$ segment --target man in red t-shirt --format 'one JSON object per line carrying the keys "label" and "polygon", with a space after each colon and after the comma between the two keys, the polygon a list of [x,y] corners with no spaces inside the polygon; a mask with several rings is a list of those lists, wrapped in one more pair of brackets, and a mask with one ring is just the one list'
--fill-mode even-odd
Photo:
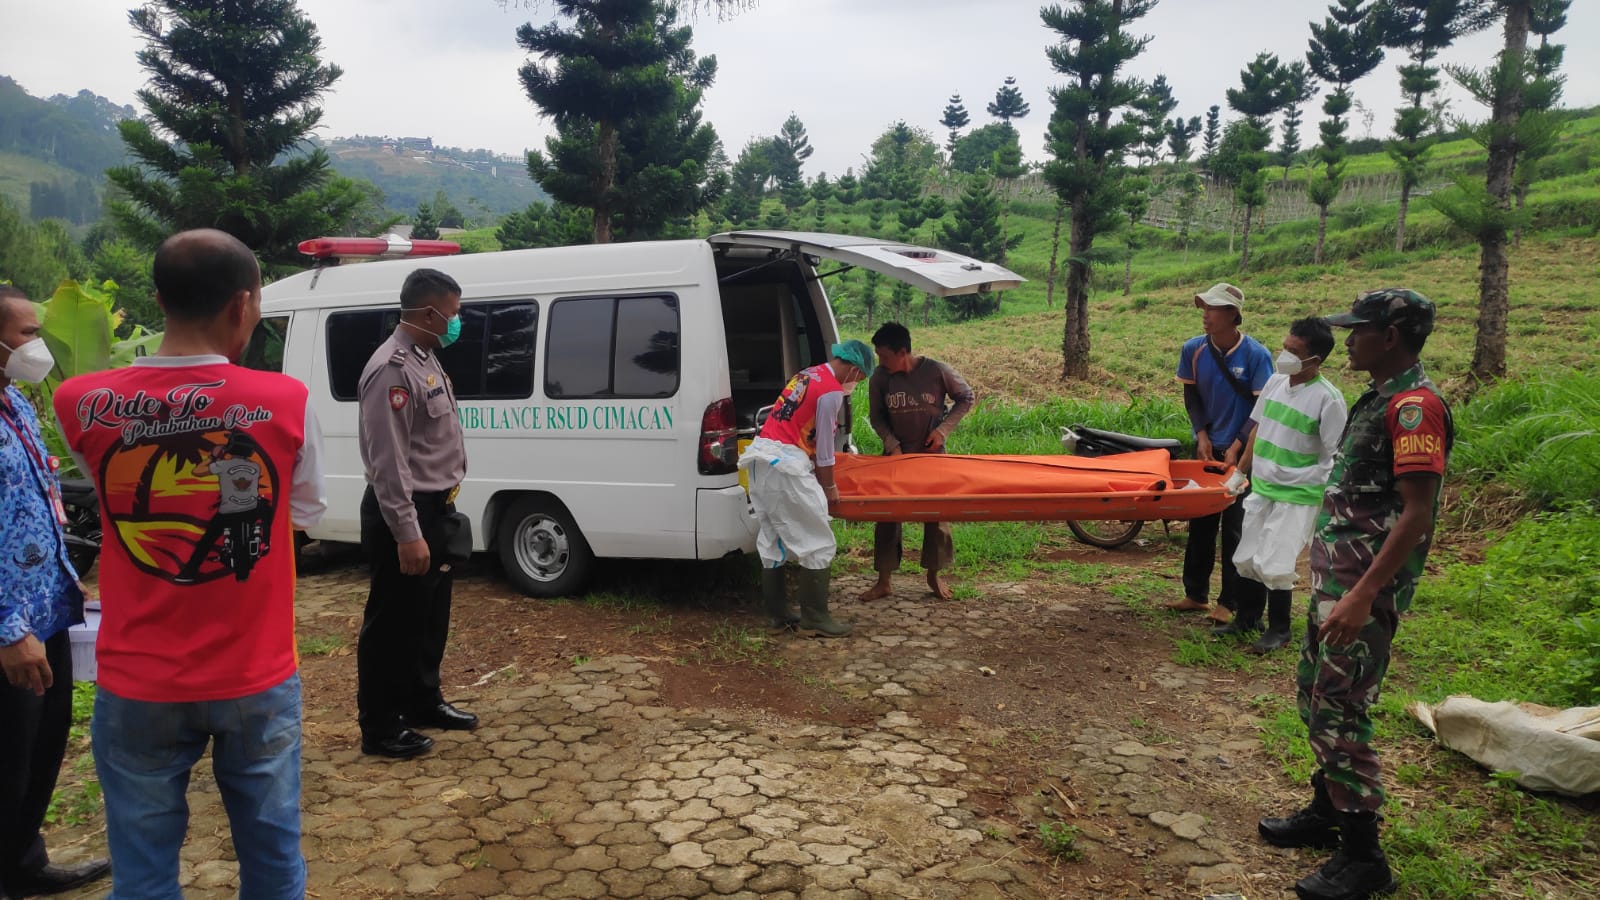
{"label": "man in red t-shirt", "polygon": [[255,257],[244,244],[222,231],[198,230],[172,235],[156,251],[152,274],[166,326],[159,352],[128,368],[79,376],[64,382],[54,395],[55,410],[75,459],[98,487],[105,538],[100,559],[102,615],[97,643],[98,683],[92,727],[92,746],[105,802],[115,897],[177,896],[179,853],[188,825],[185,792],[189,771],[211,744],[216,781],[232,825],[242,897],[301,898],[306,869],[300,849],[300,691],[294,635],[294,529],[315,525],[325,511],[320,433],[305,386],[291,377],[236,366],[260,319],[260,273]]}

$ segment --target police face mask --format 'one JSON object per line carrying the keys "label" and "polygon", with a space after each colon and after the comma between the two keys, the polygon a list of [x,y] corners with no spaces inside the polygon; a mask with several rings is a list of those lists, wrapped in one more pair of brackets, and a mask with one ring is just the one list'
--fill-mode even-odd
{"label": "police face mask", "polygon": [[38,383],[43,381],[54,368],[55,362],[43,338],[36,338],[15,348],[0,342],[0,346],[10,351],[10,355],[4,369],[6,376],[10,379],[26,383]]}
{"label": "police face mask", "polygon": [[447,318],[446,330],[439,338],[441,347],[448,347],[457,341],[460,335],[462,326],[459,314]]}
{"label": "police face mask", "polygon": [[1315,356],[1303,361],[1288,350],[1283,350],[1278,355],[1275,361],[1275,371],[1280,374],[1292,376],[1300,374],[1307,364],[1317,359]]}

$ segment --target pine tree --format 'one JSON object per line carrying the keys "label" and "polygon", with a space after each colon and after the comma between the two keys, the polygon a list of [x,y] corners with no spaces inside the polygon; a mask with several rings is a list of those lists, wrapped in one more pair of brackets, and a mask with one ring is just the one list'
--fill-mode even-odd
{"label": "pine tree", "polygon": [[1220,111],[1220,106],[1214,105],[1208,108],[1205,119],[1202,148],[1202,154],[1199,161],[1201,167],[1209,171],[1213,157],[1219,146],[1222,134]]}
{"label": "pine tree", "polygon": [[1005,251],[1009,245],[1005,243],[1005,237],[1008,231],[1011,199],[1017,181],[1027,170],[1022,161],[1020,145],[1014,141],[1003,146],[995,153],[990,170],[999,183],[999,197],[1001,205],[1001,222],[1002,244],[1000,255],[994,259],[1004,264],[1007,260]]}
{"label": "pine tree", "polygon": [[[1532,0],[1495,0],[1495,13],[1504,17],[1504,45],[1494,66],[1484,70],[1447,65],[1450,75],[1476,99],[1491,108],[1491,120],[1470,130],[1474,139],[1486,147],[1488,154],[1486,180],[1478,185],[1463,176],[1453,190],[1434,195],[1431,200],[1455,225],[1474,235],[1480,244],[1480,293],[1474,352],[1469,372],[1476,385],[1505,377],[1510,273],[1509,236],[1517,217],[1511,204],[1518,158],[1525,145],[1541,145],[1561,129],[1549,112],[1560,97],[1561,78],[1555,73],[1547,39],[1560,25],[1566,11],[1561,4]],[[1528,38],[1537,18],[1545,54],[1528,51]]]}
{"label": "pine tree", "polygon": [[948,138],[946,146],[947,151],[953,155],[957,141],[960,136],[960,130],[970,123],[970,117],[962,102],[962,99],[958,93],[952,95],[943,112],[940,122],[948,131]]}
{"label": "pine tree", "polygon": [[[980,174],[968,177],[962,192],[953,205],[954,222],[939,229],[938,243],[941,247],[981,260],[1003,259],[1007,250],[1015,245],[1015,239],[1008,241],[1001,226],[1001,204],[988,175]],[[986,293],[952,297],[947,301],[957,320],[967,320],[991,314],[999,309],[999,295]]]}
{"label": "pine tree", "polygon": [[1308,61],[1311,72],[1334,88],[1323,101],[1324,120],[1319,125],[1321,142],[1313,154],[1314,165],[1321,165],[1321,177],[1315,175],[1308,181],[1308,197],[1319,209],[1318,235],[1314,253],[1314,263],[1320,265],[1325,244],[1328,210],[1342,189],[1347,153],[1347,116],[1352,107],[1351,85],[1377,68],[1383,58],[1381,25],[1372,0],[1336,0],[1328,9],[1329,15],[1321,25],[1312,24]]}
{"label": "pine tree", "polygon": [[1409,55],[1410,63],[1399,68],[1402,92],[1411,102],[1397,111],[1394,129],[1397,137],[1385,146],[1400,175],[1401,194],[1396,226],[1395,252],[1404,251],[1406,217],[1412,192],[1420,183],[1428,153],[1435,141],[1429,133],[1433,115],[1425,104],[1440,85],[1437,57],[1460,37],[1483,29],[1494,22],[1493,0],[1382,0],[1378,7],[1386,47],[1403,50]]}
{"label": "pine tree", "polygon": [[773,138],[771,156],[773,177],[777,182],[786,208],[793,210],[798,203],[804,203],[803,164],[813,153],[805,127],[796,115],[791,113],[783,124],[779,134]]}
{"label": "pine tree", "polygon": [[1012,120],[1026,117],[1030,111],[1030,105],[1024,101],[1020,91],[1016,86],[1015,76],[1007,76],[1003,84],[997,91],[994,101],[987,105],[987,113],[1005,124],[1010,125]]}
{"label": "pine tree", "polygon": [[1282,183],[1286,188],[1294,159],[1301,149],[1300,129],[1303,119],[1302,106],[1320,93],[1320,88],[1312,81],[1312,73],[1304,62],[1296,61],[1282,69],[1285,98],[1284,116],[1282,121],[1278,162],[1283,168]]}
{"label": "pine tree", "polygon": [[722,199],[722,215],[738,228],[753,224],[759,216],[761,203],[771,171],[770,152],[771,140],[761,139],[748,142],[730,170],[728,189]]}
{"label": "pine tree", "polygon": [[270,272],[298,265],[297,243],[312,235],[344,232],[356,218],[367,214],[376,190],[335,176],[324,150],[299,151],[322,117],[320,98],[342,76],[339,67],[319,61],[322,44],[316,27],[291,0],[220,4],[209,0],[160,0],[131,11],[128,21],[146,43],[137,58],[150,80],[137,94],[148,116],[119,123],[119,132],[135,163],[108,170],[107,179],[126,197],[109,204],[120,233],[142,246],[152,249],[172,231],[209,226],[229,232],[256,251]]}
{"label": "pine tree", "polygon": [[440,238],[439,225],[439,220],[432,205],[427,202],[420,202],[412,221],[411,238],[419,240],[433,240]]}
{"label": "pine tree", "polygon": [[820,231],[825,230],[824,225],[827,208],[827,202],[834,194],[834,185],[829,180],[825,172],[820,171],[810,187],[810,193],[813,199],[814,211],[815,230]]}
{"label": "pine tree", "polygon": [[859,198],[859,183],[853,172],[853,168],[847,168],[846,173],[839,178],[835,184],[835,193],[841,204],[846,207],[853,206]]}
{"label": "pine tree", "polygon": [[1124,28],[1153,9],[1156,0],[1072,0],[1069,6],[1053,5],[1040,10],[1044,25],[1056,33],[1058,42],[1045,51],[1054,71],[1066,77],[1066,84],[1051,91],[1054,107],[1048,131],[1048,148],[1052,158],[1044,175],[1071,210],[1063,347],[1063,378],[1086,378],[1089,374],[1088,292],[1095,237],[1115,227],[1123,207],[1123,154],[1140,140],[1138,127],[1126,121],[1112,122],[1117,113],[1132,106],[1141,94],[1139,82],[1122,75],[1123,69],[1146,48],[1150,38],[1130,35]]}
{"label": "pine tree", "polygon": [[1286,105],[1287,92],[1282,65],[1276,55],[1262,52],[1240,72],[1241,87],[1227,90],[1227,98],[1230,108],[1242,115],[1241,140],[1245,143],[1240,157],[1241,167],[1236,193],[1239,203],[1246,208],[1241,250],[1240,272],[1248,271],[1250,237],[1255,210],[1264,206],[1267,200],[1264,169],[1268,161],[1266,150],[1270,143],[1270,119]]}
{"label": "pine tree", "polygon": [[[1558,143],[1565,122],[1551,115],[1558,91],[1545,91],[1543,97],[1535,93],[1524,95],[1524,117],[1549,122],[1553,126],[1537,130],[1523,126],[1522,145],[1514,179],[1515,206],[1517,213],[1513,230],[1513,247],[1519,246],[1525,218],[1522,214],[1538,161],[1552,152]],[[1540,83],[1560,86],[1561,80],[1557,75],[1564,58],[1564,46],[1550,43],[1549,37],[1567,24],[1566,14],[1573,0],[1536,0],[1530,11],[1529,38],[1538,37],[1539,45],[1532,52],[1532,74]]]}
{"label": "pine tree", "polygon": [[1201,132],[1201,117],[1195,116],[1187,120],[1177,117],[1168,121],[1166,128],[1168,153],[1175,162],[1182,163],[1187,162],[1193,154],[1193,140]]}
{"label": "pine tree", "polygon": [[[555,21],[538,29],[527,23],[517,30],[517,44],[539,58],[527,61],[518,72],[530,101],[557,124],[557,135],[546,139],[546,152],[529,151],[529,174],[557,201],[593,210],[593,242],[605,243],[612,239],[613,216],[625,207],[637,214],[677,202],[695,206],[702,195],[700,183],[715,135],[706,143],[694,108],[715,74],[715,58],[696,60],[688,49],[693,29],[675,25],[675,8],[658,6],[653,0],[552,0],[570,27]],[[687,117],[695,119],[689,137],[705,153],[699,160],[657,161],[631,174],[625,170],[623,130],[630,127],[657,135],[673,131]],[[642,195],[656,187],[655,196]]]}
{"label": "pine tree", "polygon": [[1177,107],[1178,103],[1165,76],[1159,75],[1145,89],[1142,96],[1134,103],[1134,110],[1128,119],[1138,127],[1140,133],[1135,152],[1138,163],[1135,176],[1125,182],[1126,197],[1124,207],[1128,220],[1123,295],[1131,294],[1132,262],[1137,246],[1137,226],[1149,211],[1157,188],[1149,173],[1150,167],[1160,159],[1162,147],[1168,138],[1167,118]]}

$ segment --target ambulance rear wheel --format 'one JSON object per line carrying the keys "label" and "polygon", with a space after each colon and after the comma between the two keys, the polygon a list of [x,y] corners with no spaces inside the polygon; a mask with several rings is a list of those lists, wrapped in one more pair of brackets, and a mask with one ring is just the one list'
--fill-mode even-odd
{"label": "ambulance rear wheel", "polygon": [[497,539],[498,553],[507,576],[520,591],[533,597],[550,598],[573,594],[581,590],[589,575],[594,558],[589,546],[567,510],[553,498],[525,497],[512,504],[499,525]]}

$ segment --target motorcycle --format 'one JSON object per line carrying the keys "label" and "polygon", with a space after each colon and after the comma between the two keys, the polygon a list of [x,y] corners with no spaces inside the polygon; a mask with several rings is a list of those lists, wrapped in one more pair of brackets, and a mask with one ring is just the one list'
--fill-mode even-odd
{"label": "motorcycle", "polygon": [[102,536],[102,524],[97,495],[93,482],[86,479],[65,478],[60,481],[62,502],[67,521],[63,527],[69,559],[80,577],[86,577],[96,561],[100,552]]}
{"label": "motorcycle", "polygon": [[[1061,443],[1068,454],[1086,457],[1096,457],[1155,449],[1167,451],[1172,458],[1179,458],[1182,447],[1179,441],[1171,439],[1152,439],[1092,428],[1081,424],[1061,427]],[[1115,549],[1132,541],[1141,531],[1145,524],[1143,520],[1069,520],[1066,524],[1079,541],[1101,548]]]}

